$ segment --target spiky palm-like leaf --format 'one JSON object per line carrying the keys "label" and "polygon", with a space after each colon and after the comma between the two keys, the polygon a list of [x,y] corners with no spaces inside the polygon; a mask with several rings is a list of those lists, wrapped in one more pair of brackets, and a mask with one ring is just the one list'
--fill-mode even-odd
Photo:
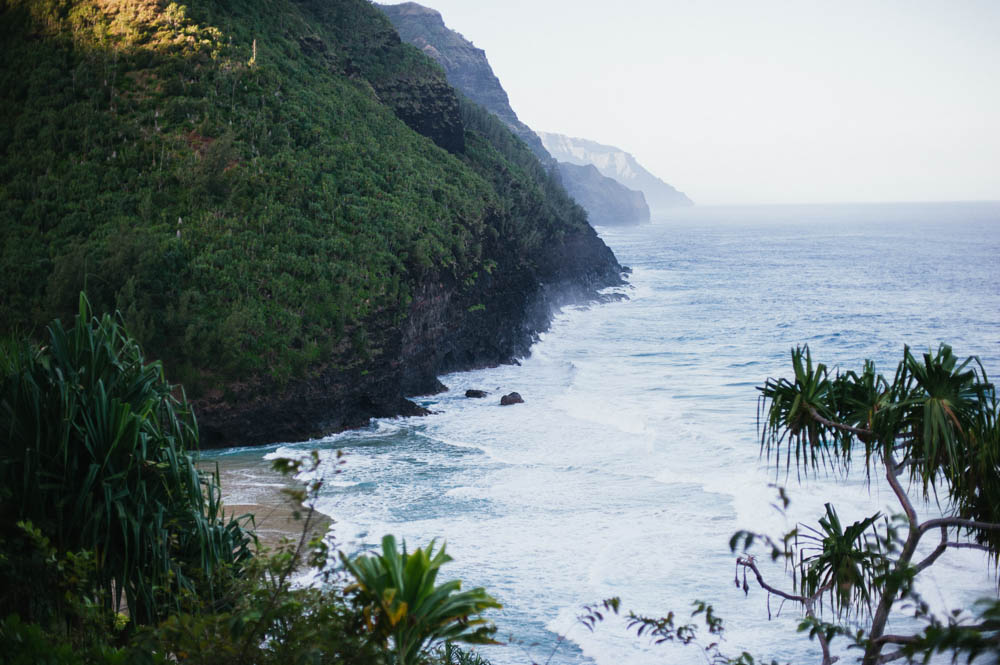
{"label": "spiky palm-like leaf", "polygon": [[210,578],[217,566],[249,557],[251,537],[236,520],[222,518],[217,476],[197,471],[191,453],[198,447],[195,418],[183,397],[174,397],[174,387],[166,382],[159,361],[147,364],[137,343],[126,333],[118,317],[91,318],[87,299],[81,293],[79,313],[72,328],[66,329],[58,319],[48,327],[48,344],[11,343],[0,349],[0,481],[7,489],[2,521],[29,520],[44,532],[59,551],[94,551],[98,579],[107,604],[117,609],[124,594],[133,619],[141,623],[157,620],[182,590],[195,587],[190,572],[196,568]]}
{"label": "spiky palm-like leaf", "polygon": [[461,581],[454,580],[438,585],[436,580],[440,567],[453,559],[445,553],[445,546],[435,553],[433,540],[427,547],[408,553],[404,544],[401,553],[392,534],[382,539],[382,553],[372,556],[363,555],[351,560],[341,554],[344,565],[356,580],[348,589],[361,606],[368,625],[375,638],[387,644],[391,638],[395,665],[410,665],[418,660],[420,654],[437,642],[493,643],[494,626],[478,615],[488,609],[502,606],[481,587],[461,592]]}
{"label": "spiky palm-like leaf", "polygon": [[867,473],[893,459],[908,469],[911,479],[921,483],[925,496],[936,490],[936,479],[943,478],[946,496],[962,517],[987,522],[1000,521],[1000,449],[996,392],[977,358],[970,357],[959,363],[950,346],[942,344],[936,352],[915,357],[907,346],[891,381],[877,372],[869,361],[860,374],[845,371],[831,378],[824,364],[814,365],[808,347],[792,349],[792,366],[796,380],[768,378],[760,390],[761,447],[788,468],[793,462],[798,470],[817,471],[821,465],[849,465],[854,454],[863,453]]}
{"label": "spiky palm-like leaf", "polygon": [[849,449],[843,450],[837,444],[842,438],[840,431],[825,426],[816,419],[816,415],[828,420],[836,417],[836,401],[835,386],[824,364],[814,365],[808,346],[794,349],[791,355],[795,381],[783,378],[777,380],[769,378],[761,389],[760,413],[765,415],[761,443],[768,453],[777,453],[777,466],[781,466],[781,455],[784,448],[786,471],[794,461],[796,469],[816,470],[821,466],[837,462],[845,455],[849,461]]}
{"label": "spiky palm-like leaf", "polygon": [[834,507],[828,502],[825,506],[825,515],[819,521],[819,530],[805,525],[802,537],[807,543],[802,552],[802,558],[799,565],[801,592],[806,596],[827,595],[836,614],[848,615],[859,610],[865,610],[870,613],[873,594],[877,592],[884,577],[887,562],[879,550],[872,527],[881,517],[877,514],[856,522],[844,528]]}

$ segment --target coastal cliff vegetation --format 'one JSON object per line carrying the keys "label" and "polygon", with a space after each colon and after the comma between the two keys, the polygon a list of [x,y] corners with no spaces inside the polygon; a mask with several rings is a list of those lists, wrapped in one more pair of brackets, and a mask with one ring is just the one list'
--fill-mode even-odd
{"label": "coastal cliff vegetation", "polygon": [[82,289],[98,311],[120,310],[131,333],[195,398],[242,404],[328,372],[379,371],[408,362],[398,351],[400,323],[409,316],[416,292],[429,284],[446,284],[475,303],[490,296],[489,275],[498,269],[537,285],[551,269],[551,251],[569,237],[580,236],[606,252],[603,278],[616,275],[617,263],[589,227],[584,213],[500,122],[459,99],[436,64],[402,42],[383,14],[363,0],[198,0],[184,5],[160,0],[10,0],[2,5],[0,36],[5,63],[0,72],[0,330],[38,334],[50,319],[71,316]]}

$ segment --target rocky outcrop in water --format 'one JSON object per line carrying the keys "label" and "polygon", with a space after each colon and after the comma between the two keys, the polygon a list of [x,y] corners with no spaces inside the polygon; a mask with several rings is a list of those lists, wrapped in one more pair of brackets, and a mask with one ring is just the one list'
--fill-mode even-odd
{"label": "rocky outcrop in water", "polygon": [[594,165],[581,166],[564,162],[557,162],[563,184],[570,195],[587,210],[590,223],[597,225],[631,225],[650,221],[650,212],[642,192],[629,189],[617,182],[600,174]]}
{"label": "rocky outcrop in water", "polygon": [[500,404],[501,406],[505,406],[517,404],[524,403],[524,401],[520,394],[516,392],[512,392],[501,397]]}
{"label": "rocky outcrop in water", "polygon": [[694,204],[687,196],[648,171],[630,154],[616,147],[601,144],[584,139],[568,137],[560,134],[541,132],[538,135],[549,152],[557,161],[580,165],[594,165],[602,175],[615,180],[628,188],[641,191],[645,196],[648,206],[654,211],[675,207],[689,206]]}

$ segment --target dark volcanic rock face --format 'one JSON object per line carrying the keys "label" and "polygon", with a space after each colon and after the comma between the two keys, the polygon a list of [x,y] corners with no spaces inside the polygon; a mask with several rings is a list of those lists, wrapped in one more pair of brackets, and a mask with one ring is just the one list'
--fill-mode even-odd
{"label": "dark volcanic rock face", "polygon": [[[346,368],[331,366],[320,369],[311,380],[293,382],[286,386],[268,385],[246,386],[245,393],[200,399],[196,405],[203,447],[264,444],[279,441],[299,441],[366,424],[371,418],[426,414],[424,410],[406,399],[406,395],[431,394],[444,389],[436,376],[447,372],[494,366],[527,354],[538,333],[547,329],[556,308],[569,303],[595,299],[597,289],[622,282],[620,264],[592,228],[566,235],[562,242],[550,248],[538,265],[528,268],[515,251],[499,242],[492,250],[498,264],[491,273],[481,274],[473,288],[464,288],[448,275],[424,279],[414,294],[407,317],[400,326],[390,321],[369,324],[370,344],[379,354],[362,366]],[[344,355],[346,363],[351,356],[348,350]]]}
{"label": "dark volcanic rock face", "polygon": [[559,161],[558,165],[563,184],[569,194],[582,206],[587,210],[590,222],[596,225],[633,225],[650,221],[650,211],[642,192],[630,189],[611,179],[604,176],[592,165],[582,166]]}
{"label": "dark volcanic rock face", "polygon": [[381,99],[392,107],[397,116],[413,130],[432,139],[437,145],[453,153],[460,153],[464,151],[464,132],[461,120],[458,99],[454,90],[445,80],[424,78],[417,80],[397,80],[381,84],[377,90]]}

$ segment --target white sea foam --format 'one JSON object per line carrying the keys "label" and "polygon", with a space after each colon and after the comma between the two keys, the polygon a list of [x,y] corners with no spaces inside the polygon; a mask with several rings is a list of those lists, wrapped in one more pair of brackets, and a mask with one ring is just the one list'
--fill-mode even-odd
{"label": "white sea foam", "polygon": [[462,486],[449,489],[445,492],[445,496],[462,499],[478,499],[487,497],[487,493],[483,488],[468,486]]}

